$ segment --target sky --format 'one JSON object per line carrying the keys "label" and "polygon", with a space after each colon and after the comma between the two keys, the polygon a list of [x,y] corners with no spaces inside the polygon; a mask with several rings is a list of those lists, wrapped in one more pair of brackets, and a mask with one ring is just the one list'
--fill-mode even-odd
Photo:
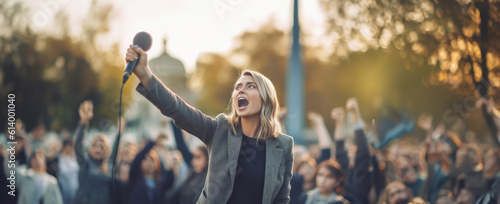
{"label": "sky", "polygon": [[[114,4],[116,17],[113,18],[109,34],[98,40],[105,46],[117,41],[124,52],[137,32],[145,31],[153,36],[153,47],[148,52],[151,59],[161,54],[163,47],[163,38],[167,37],[167,49],[169,54],[181,60],[189,73],[194,70],[197,58],[200,54],[210,52],[227,53],[233,48],[235,39],[240,34],[248,30],[256,30],[272,18],[279,29],[287,31],[291,30],[293,5],[293,0],[199,0],[143,0],[139,1],[131,0],[104,0]],[[49,20],[55,18],[54,9],[64,9],[73,21],[81,21],[89,8],[90,1],[65,0],[31,0],[31,20],[35,21],[37,15]],[[301,29],[309,35],[308,44],[315,45],[321,45],[320,39],[325,31],[325,18],[319,4],[319,0],[299,1]],[[78,27],[73,27],[74,34],[78,33]]]}

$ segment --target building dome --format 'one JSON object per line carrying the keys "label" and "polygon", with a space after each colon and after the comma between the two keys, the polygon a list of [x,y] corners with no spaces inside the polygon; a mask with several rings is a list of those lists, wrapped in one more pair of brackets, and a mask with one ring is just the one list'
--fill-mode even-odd
{"label": "building dome", "polygon": [[[187,85],[188,79],[184,65],[181,61],[169,55],[166,48],[166,41],[164,38],[164,44],[163,53],[159,56],[150,60],[149,63],[150,68],[154,75],[165,84],[168,88],[172,90],[190,104],[194,101],[193,99],[194,95]],[[163,115],[158,109],[145,98],[136,92],[134,94],[134,101],[127,110],[124,117],[127,119],[128,123],[135,124],[133,128],[136,128],[139,133],[143,133],[147,135],[155,135],[159,132],[166,130],[163,124],[166,120],[170,120]]]}
{"label": "building dome", "polygon": [[171,56],[167,51],[166,43],[167,44],[166,38],[163,41],[164,45],[163,49],[163,53],[159,56],[150,60],[149,65],[151,70],[165,85],[189,102],[191,98],[190,91],[187,86],[187,77],[185,67],[181,61]]}
{"label": "building dome", "polygon": [[149,62],[150,66],[151,69],[156,76],[161,77],[174,78],[179,77],[184,78],[186,75],[186,71],[184,66],[182,62],[179,60],[170,56],[168,52],[167,51],[166,44],[167,42],[165,38],[163,41],[164,45],[163,49],[163,53],[159,56],[150,60]]}

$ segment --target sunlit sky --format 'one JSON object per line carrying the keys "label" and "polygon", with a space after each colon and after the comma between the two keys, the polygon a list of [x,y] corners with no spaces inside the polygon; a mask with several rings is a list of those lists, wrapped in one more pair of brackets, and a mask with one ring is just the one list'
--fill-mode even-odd
{"label": "sunlit sky", "polygon": [[[104,45],[108,45],[112,42],[118,42],[124,53],[136,33],[140,31],[148,31],[153,37],[153,45],[149,53],[150,59],[159,55],[163,49],[163,38],[167,37],[167,50],[171,55],[180,59],[184,64],[188,72],[192,71],[195,67],[196,61],[199,55],[207,52],[228,53],[234,45],[235,37],[247,30],[256,30],[272,18],[279,29],[287,31],[291,29],[292,22],[293,0],[204,0],[143,0],[139,1],[129,0],[106,0],[114,4],[117,16],[113,18],[109,34],[99,41]],[[310,36],[307,42],[313,45],[321,44],[320,40],[325,30],[325,18],[319,4],[318,0],[299,1],[301,24],[302,30]],[[85,17],[91,1],[63,0],[31,0],[31,16],[39,12],[44,12],[50,18],[54,19],[53,8],[64,9],[73,21],[80,21]],[[73,31],[76,35],[80,29],[75,26]]]}

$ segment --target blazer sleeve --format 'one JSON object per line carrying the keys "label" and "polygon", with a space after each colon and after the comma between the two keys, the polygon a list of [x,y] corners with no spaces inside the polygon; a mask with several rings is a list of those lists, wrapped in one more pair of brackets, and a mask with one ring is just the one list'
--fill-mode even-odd
{"label": "blazer sleeve", "polygon": [[173,119],[177,127],[185,130],[191,134],[197,137],[206,144],[210,143],[216,129],[217,123],[215,119],[206,115],[199,110],[186,103],[185,101],[167,87],[154,75],[149,83],[147,88],[140,84],[137,86],[136,90],[160,110],[162,114]]}
{"label": "blazer sleeve", "polygon": [[290,182],[292,177],[293,157],[293,153],[292,151],[294,144],[293,138],[290,137],[289,143],[287,147],[286,157],[285,164],[285,173],[282,185],[273,203],[281,203],[288,204],[290,201],[290,193],[291,187]]}

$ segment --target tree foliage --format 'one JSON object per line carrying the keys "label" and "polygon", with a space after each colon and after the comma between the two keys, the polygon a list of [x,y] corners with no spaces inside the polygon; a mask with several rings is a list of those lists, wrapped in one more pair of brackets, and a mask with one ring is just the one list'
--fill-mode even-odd
{"label": "tree foliage", "polygon": [[[390,48],[398,50],[401,57],[413,61],[418,66],[426,64],[436,67],[429,78],[432,84],[443,84],[455,91],[469,94],[481,83],[492,87],[490,94],[498,95],[497,91],[500,86],[500,78],[498,74],[500,67],[500,15],[498,11],[500,5],[499,1],[483,0],[361,0],[334,1],[320,0],[329,23],[329,33],[335,41],[335,56],[347,57],[352,52],[381,48],[385,49]],[[485,88],[482,94],[486,94]]]}
{"label": "tree foliage", "polygon": [[[2,1],[0,5],[1,16],[0,23],[3,32],[0,36],[0,75],[1,81],[0,98],[6,99],[9,93],[16,93],[16,117],[24,122],[28,131],[38,124],[43,124],[54,130],[65,128],[73,129],[77,122],[78,118],[77,108],[84,99],[94,100],[95,116],[93,121],[97,127],[103,129],[110,125],[109,121],[116,121],[117,115],[116,106],[118,99],[121,81],[121,72],[124,66],[123,60],[116,44],[109,49],[105,49],[97,44],[96,39],[107,33],[110,21],[114,13],[111,5],[98,4],[96,0],[91,3],[87,19],[81,23],[82,31],[78,36],[72,36],[69,28],[68,17],[63,11],[56,14],[54,20],[54,26],[46,29],[37,29],[30,26],[30,22],[26,22],[27,8],[22,2],[14,2]],[[130,85],[124,88],[125,98],[130,96]],[[0,113],[7,116],[6,109],[1,109]],[[0,123],[5,124],[6,117],[0,119]]]}
{"label": "tree foliage", "polygon": [[[302,58],[304,63],[305,97],[306,111],[315,111],[322,114],[328,127],[333,128],[333,122],[328,115],[333,107],[345,106],[346,99],[357,96],[364,119],[368,122],[372,119],[377,119],[382,115],[391,115],[394,110],[401,112],[407,117],[416,118],[421,113],[426,112],[434,115],[437,121],[443,121],[449,127],[465,118],[469,128],[479,135],[487,133],[481,118],[481,113],[474,108],[465,108],[471,106],[464,96],[450,90],[445,86],[433,84],[429,77],[433,74],[434,69],[432,65],[423,64],[401,57],[400,50],[394,47],[380,48],[371,48],[364,52],[351,52],[347,58],[338,58],[335,64],[320,59],[322,49],[302,43]],[[192,80],[200,91],[197,106],[204,111],[213,115],[224,111],[227,107],[232,88],[238,76],[238,72],[243,69],[251,69],[259,71],[271,79],[276,87],[281,106],[285,106],[284,96],[285,76],[290,48],[290,39],[286,32],[277,29],[271,22],[254,31],[246,31],[237,38],[235,47],[229,55],[208,53],[200,57]],[[303,33],[306,39],[308,33]],[[410,68],[419,66],[419,69]]]}

